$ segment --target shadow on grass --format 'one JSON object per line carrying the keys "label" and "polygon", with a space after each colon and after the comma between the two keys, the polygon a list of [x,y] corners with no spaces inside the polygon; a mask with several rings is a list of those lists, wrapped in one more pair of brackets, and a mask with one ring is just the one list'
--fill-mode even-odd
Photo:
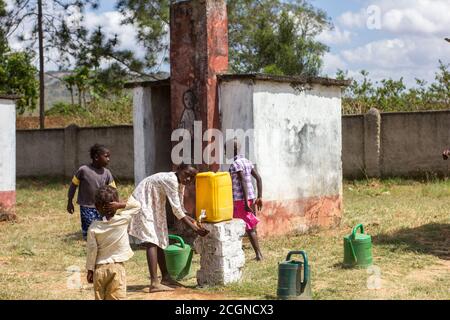
{"label": "shadow on grass", "polygon": [[63,241],[66,242],[72,242],[85,241],[82,236],[82,232],[80,231],[76,231],[78,232],[69,233],[64,235],[63,237]]}
{"label": "shadow on grass", "polygon": [[386,234],[376,235],[372,237],[373,243],[376,245],[380,244],[407,245],[407,249],[411,250],[411,251],[434,255],[441,259],[450,260],[450,224],[442,224],[434,223],[432,224],[428,224],[415,228],[407,228],[401,229],[391,234]]}

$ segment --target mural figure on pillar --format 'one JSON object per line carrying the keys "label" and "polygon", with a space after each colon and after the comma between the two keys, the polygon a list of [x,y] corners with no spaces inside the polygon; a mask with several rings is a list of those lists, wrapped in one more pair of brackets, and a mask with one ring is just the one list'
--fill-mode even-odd
{"label": "mural figure on pillar", "polygon": [[183,100],[184,108],[179,124],[178,128],[182,128],[188,130],[192,140],[194,137],[194,122],[200,119],[199,114],[200,110],[199,109],[197,97],[192,89],[189,89],[183,93]]}

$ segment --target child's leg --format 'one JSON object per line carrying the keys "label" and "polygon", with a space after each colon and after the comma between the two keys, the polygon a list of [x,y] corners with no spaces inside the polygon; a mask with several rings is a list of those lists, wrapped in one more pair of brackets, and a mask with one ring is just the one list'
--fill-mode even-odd
{"label": "child's leg", "polygon": [[89,227],[93,221],[97,220],[101,220],[101,216],[95,208],[91,208],[82,206],[80,206],[80,211],[81,223],[83,239],[86,240]]}
{"label": "child's leg", "polygon": [[121,263],[115,263],[107,266],[108,278],[107,286],[106,287],[104,300],[126,300],[126,273],[124,265]]}
{"label": "child's leg", "polygon": [[252,246],[255,252],[256,256],[256,260],[261,261],[263,258],[259,245],[259,243],[256,232],[256,227],[255,229],[249,230],[247,232],[248,235]]}
{"label": "child's leg", "polygon": [[162,283],[169,286],[183,286],[175,280],[171,278],[171,277],[167,269],[165,256],[164,254],[164,250],[158,247],[158,264],[162,274],[162,279],[161,283]]}
{"label": "child's leg", "polygon": [[[161,283],[157,276],[158,254],[158,249],[159,249],[156,245],[151,243],[147,243],[146,246],[147,260],[151,281],[151,283],[150,292],[165,291],[173,290],[172,289],[161,284]],[[165,271],[167,272],[167,268]]]}

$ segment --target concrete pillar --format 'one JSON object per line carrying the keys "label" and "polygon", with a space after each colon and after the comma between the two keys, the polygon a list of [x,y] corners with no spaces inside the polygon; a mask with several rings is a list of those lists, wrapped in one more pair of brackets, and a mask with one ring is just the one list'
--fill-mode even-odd
{"label": "concrete pillar", "polygon": [[197,274],[197,281],[199,285],[224,285],[235,282],[239,282],[242,277],[242,269],[245,264],[245,255],[242,246],[242,238],[245,233],[245,222],[240,219],[233,219],[233,220],[213,224],[207,223],[203,224],[204,228],[211,232],[205,237],[199,237],[195,240],[194,245],[195,251],[201,255],[200,262],[201,267]]}
{"label": "concrete pillar", "polygon": [[67,177],[72,177],[77,169],[79,165],[78,153],[78,133],[79,127],[73,124],[64,129],[64,175]]}
{"label": "concrete pillar", "polygon": [[381,143],[380,139],[381,131],[381,117],[380,113],[376,108],[371,108],[368,113],[364,115],[364,160],[366,175],[369,177],[377,178],[381,176],[380,161],[380,153]]}
{"label": "concrete pillar", "polygon": [[134,172],[136,185],[146,177],[158,172],[171,170],[171,146],[170,141],[171,131],[170,88],[167,82],[162,81],[151,85],[134,87],[133,108],[134,157]]}
{"label": "concrete pillar", "polygon": [[151,87],[134,87],[133,108],[133,123],[134,145],[134,171],[135,183],[136,185],[146,177],[148,173],[149,162],[152,162],[150,150],[151,137],[148,133],[148,125],[151,115]]}
{"label": "concrete pillar", "polygon": [[14,99],[17,97],[9,96],[0,96],[0,178],[0,218],[3,220],[6,215],[14,212],[16,200],[16,107]]}
{"label": "concrete pillar", "polygon": [[[226,5],[226,0],[192,0],[175,3],[171,6],[171,39],[170,43],[171,81],[171,95],[172,129],[181,128],[192,130],[194,120],[201,121],[203,132],[208,129],[213,128],[219,129],[219,112],[217,100],[217,74],[226,71],[228,67],[228,27]],[[214,169],[219,169],[217,164]]]}

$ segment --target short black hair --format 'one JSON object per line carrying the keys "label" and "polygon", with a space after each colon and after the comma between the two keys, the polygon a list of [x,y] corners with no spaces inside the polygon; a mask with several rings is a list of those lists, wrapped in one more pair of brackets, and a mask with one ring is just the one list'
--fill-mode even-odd
{"label": "short black hair", "polygon": [[108,149],[106,146],[99,144],[94,144],[90,149],[90,156],[93,161],[97,155],[98,156],[104,152],[109,150]]}
{"label": "short black hair", "polygon": [[103,186],[99,188],[98,188],[95,193],[95,204],[101,207],[109,203],[113,202],[117,202],[119,201],[119,197],[117,189],[111,186]]}
{"label": "short black hair", "polygon": [[183,162],[177,166],[177,171],[181,171],[193,169],[193,170],[198,171],[198,170],[195,165],[189,164]]}

